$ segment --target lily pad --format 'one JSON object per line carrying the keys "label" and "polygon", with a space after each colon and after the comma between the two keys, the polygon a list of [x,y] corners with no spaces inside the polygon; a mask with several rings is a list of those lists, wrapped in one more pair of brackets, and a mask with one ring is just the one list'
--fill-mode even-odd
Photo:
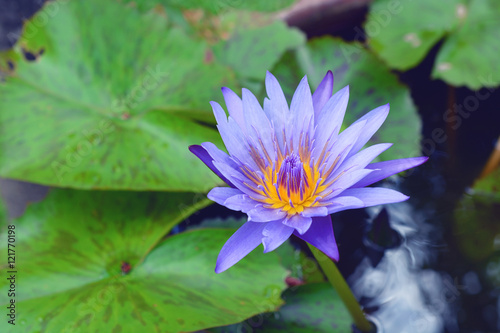
{"label": "lily pad", "polygon": [[[15,221],[16,251],[15,273],[16,285],[20,292],[15,294],[16,326],[6,325],[3,332],[168,332],[191,331],[238,322],[258,313],[274,310],[282,302],[279,297],[284,285],[285,270],[279,265],[278,256],[272,253],[264,255],[255,251],[229,271],[219,275],[214,273],[215,261],[221,246],[231,234],[233,230],[213,229],[199,229],[171,236],[162,241],[165,232],[184,217],[207,203],[205,199],[199,202],[193,194],[169,194],[126,192],[97,192],[55,190],[42,202],[30,206],[23,217]],[[3,292],[0,296],[0,303],[4,309],[11,299]],[[0,287],[3,291],[10,282],[3,278]],[[2,243],[3,252],[7,253],[6,244]],[[1,239],[8,239],[4,232]]]}
{"label": "lily pad", "polygon": [[466,257],[476,262],[486,259],[496,251],[500,251],[500,244],[498,243],[500,239],[500,200],[496,199],[492,196],[484,193],[465,194],[454,212],[455,220],[454,229],[453,233],[455,236],[462,252]]}
{"label": "lily pad", "polygon": [[500,168],[496,167],[498,168],[492,172],[485,177],[481,179],[479,179],[474,183],[473,187],[476,192],[480,192],[494,197],[500,202]]}
{"label": "lily pad", "polygon": [[291,5],[295,0],[276,0],[272,1],[264,0],[255,0],[251,1],[239,0],[164,0],[125,0],[125,2],[131,2],[141,10],[147,10],[153,8],[159,4],[163,5],[167,8],[172,7],[182,9],[201,9],[207,12],[214,14],[229,10],[237,10],[260,11],[264,12],[280,10]]}
{"label": "lily pad", "polygon": [[392,159],[403,158],[420,155],[420,134],[421,122],[411,98],[408,88],[399,82],[397,78],[383,63],[357,43],[347,43],[341,40],[328,37],[322,37],[308,42],[306,46],[286,54],[272,72],[277,76],[289,101],[300,79],[307,74],[312,90],[316,88],[328,70],[332,70],[334,75],[334,92],[349,84],[350,89],[350,99],[345,117],[344,124],[350,124],[371,110],[383,104],[390,103],[391,110],[385,123],[372,139],[370,143],[389,142],[396,144],[381,155],[381,159]]}
{"label": "lily pad", "polygon": [[467,6],[463,5],[464,23],[447,38],[439,52],[433,71],[433,77],[441,79],[455,86],[465,86],[476,90],[482,87],[494,87],[500,85],[500,71],[491,69],[498,67],[498,55],[500,51],[498,43],[498,31],[500,31],[500,2],[495,0],[472,0]]}
{"label": "lily pad", "polygon": [[235,69],[236,73],[241,77],[264,81],[265,74],[266,70],[273,67],[285,51],[293,49],[299,46],[305,42],[305,37],[301,32],[288,28],[284,22],[277,21],[272,24],[259,28],[236,31],[228,40],[218,43],[214,48],[215,57],[221,62]]}
{"label": "lily pad", "polygon": [[281,258],[283,266],[287,268],[290,273],[289,275],[291,283],[305,283],[324,282],[325,278],[322,272],[319,268],[316,261],[312,258],[307,256],[304,252],[299,249],[295,248],[293,244],[288,242],[274,250]]}
{"label": "lily pad", "polygon": [[[371,6],[369,15],[364,27],[369,47],[392,68],[403,70],[407,70],[414,67],[424,59],[430,49],[440,41],[444,40],[443,44],[439,51],[433,68],[432,77],[441,79],[454,86],[466,86],[474,90],[484,87],[494,87],[500,85],[500,72],[490,70],[496,67],[498,52],[498,32],[500,25],[498,18],[500,14],[500,2],[493,0],[457,0],[437,1],[431,0],[413,1],[375,0]],[[361,29],[357,37],[364,37]],[[415,13],[425,13],[425,15],[415,15]]]}
{"label": "lily pad", "polygon": [[[369,14],[364,26],[369,45],[391,68],[406,70],[416,66],[433,46],[458,24],[463,0],[434,1],[430,0],[417,1],[407,0],[400,1],[388,0],[375,0],[371,5]],[[416,13],[424,13],[424,15],[416,15]]]}
{"label": "lily pad", "polygon": [[[240,70],[242,60],[229,59],[219,53],[214,57],[211,43],[189,31],[169,22],[169,16],[154,12],[141,14],[134,8],[112,1],[87,1],[51,2],[28,22],[13,54],[3,62],[11,61],[15,68],[0,86],[0,128],[2,132],[0,160],[0,176],[54,186],[87,189],[150,190],[206,192],[221,181],[187,150],[187,146],[207,141],[222,144],[218,134],[210,125],[214,120],[208,101],[222,101],[220,86],[238,88],[253,77],[263,78],[266,70],[276,62],[286,50],[303,43],[303,35],[279,22],[247,32],[242,28],[228,40],[220,42],[216,48],[223,50],[245,49],[254,56],[246,65],[251,65],[250,71]],[[279,46],[274,45],[269,52],[258,54],[249,45],[257,39],[259,44],[268,45],[266,40],[280,40]],[[262,88],[262,79],[255,88]]]}
{"label": "lily pad", "polygon": [[462,251],[467,258],[477,261],[486,259],[496,251],[500,251],[500,168],[495,171],[484,178],[477,181],[469,192],[465,194],[457,206],[454,213],[455,219],[454,234]]}
{"label": "lily pad", "polygon": [[186,149],[187,145],[205,141],[220,142],[219,134],[213,129],[198,123],[194,120],[214,121],[208,101],[215,99],[221,101],[220,86],[236,87],[233,73],[225,66],[205,61],[208,46],[204,41],[192,39],[181,30],[170,26],[163,16],[152,13],[142,15],[132,8],[110,1],[88,0],[49,3],[25,25],[24,32],[16,46],[18,58],[27,52],[38,55],[35,61],[20,59],[15,62],[15,69],[0,86],[0,129],[1,133],[0,176],[62,187],[113,189],[188,191],[207,191],[220,181]]}
{"label": "lily pad", "polygon": [[351,326],[352,322],[348,312],[337,294],[329,283],[312,283],[287,289],[282,296],[286,304],[281,307],[279,311],[272,313],[258,315],[244,322],[226,327],[222,327],[210,330],[210,332],[224,333],[243,332],[285,332],[304,333],[315,332],[319,333],[344,332],[351,332]]}

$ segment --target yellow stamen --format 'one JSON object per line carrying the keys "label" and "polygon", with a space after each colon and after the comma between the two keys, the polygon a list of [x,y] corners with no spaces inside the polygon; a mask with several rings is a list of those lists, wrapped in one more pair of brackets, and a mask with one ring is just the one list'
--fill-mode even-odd
{"label": "yellow stamen", "polygon": [[[321,159],[316,163],[311,163],[311,156],[308,147],[299,148],[299,155],[287,154],[287,157],[277,148],[277,156],[274,165],[269,165],[266,167],[261,163],[257,163],[264,177],[257,176],[257,174],[247,169],[243,171],[245,175],[255,182],[254,190],[266,198],[255,199],[265,204],[265,207],[273,209],[281,209],[290,216],[301,213],[308,207],[322,206],[318,199],[323,191],[327,189],[325,182],[326,177],[321,178],[321,174],[319,170]],[[330,174],[338,160],[338,158],[324,175]],[[260,191],[255,188],[262,186]],[[333,181],[328,181],[329,185]],[[291,172],[292,168],[295,173]]]}

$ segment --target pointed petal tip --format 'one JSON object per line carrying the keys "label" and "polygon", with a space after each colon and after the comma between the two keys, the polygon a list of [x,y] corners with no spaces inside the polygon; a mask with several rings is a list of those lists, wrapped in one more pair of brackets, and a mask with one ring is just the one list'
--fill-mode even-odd
{"label": "pointed petal tip", "polygon": [[[229,88],[224,86],[221,87],[222,95],[223,93],[225,100],[228,97],[233,97],[230,95],[232,95],[239,98],[238,94],[236,92]],[[231,96],[226,96],[229,95]]]}
{"label": "pointed petal tip", "polygon": [[[394,190],[392,190],[393,194],[392,193],[392,198],[385,203],[380,203],[383,204],[390,204],[403,202],[408,200],[409,198],[410,200],[410,196],[408,196],[398,191]],[[370,187],[373,188],[377,188],[375,187]],[[370,206],[372,206],[371,204]]]}
{"label": "pointed petal tip", "polygon": [[418,158],[422,160],[418,162],[420,163],[415,166],[418,166],[428,161],[429,159],[429,157],[427,156],[422,156]]}
{"label": "pointed petal tip", "polygon": [[[320,249],[316,248],[329,258],[335,262],[338,262],[339,260],[339,254],[337,244],[334,250],[326,251],[325,252],[326,248]],[[311,244],[311,245],[315,246],[312,244]],[[336,244],[336,242],[334,243]]]}
{"label": "pointed petal tip", "polygon": [[346,86],[339,90],[337,93],[341,93],[341,95],[347,94],[347,98],[349,97],[349,93],[350,87],[351,86],[347,85]]}
{"label": "pointed petal tip", "polygon": [[330,85],[331,83],[332,89],[333,87],[333,83],[334,79],[333,72],[330,70],[328,70],[324,77],[322,82],[326,80]]}
{"label": "pointed petal tip", "polygon": [[262,243],[262,232],[266,225],[263,223],[246,222],[229,238],[223,246],[217,258],[215,270],[216,273],[220,273],[228,269],[236,264],[245,257],[258,246]]}
{"label": "pointed petal tip", "polygon": [[226,271],[228,267],[226,268],[220,267],[220,265],[218,264],[216,264],[215,270],[214,270],[216,274],[219,274],[225,271],[225,269]]}
{"label": "pointed petal tip", "polygon": [[266,87],[267,85],[268,84],[269,84],[271,80],[274,81],[278,82],[275,76],[268,70],[266,72],[265,82],[266,80]]}
{"label": "pointed petal tip", "polygon": [[214,112],[216,108],[221,108],[222,110],[222,106],[219,103],[214,101],[211,101],[209,102],[212,107],[214,110]]}
{"label": "pointed petal tip", "polygon": [[190,152],[196,155],[196,150],[202,148],[202,146],[198,145],[190,145],[188,148]]}
{"label": "pointed petal tip", "polygon": [[[213,158],[209,155],[207,151],[202,145],[207,143],[203,143],[200,145],[190,145],[188,148],[191,153],[192,153],[206,164],[209,162],[213,161]],[[210,168],[212,167],[210,166],[209,166]]]}
{"label": "pointed petal tip", "polygon": [[216,262],[215,268],[214,270],[216,274],[219,274],[225,271],[233,265],[228,265],[221,261],[220,254],[219,255]]}
{"label": "pointed petal tip", "polygon": [[389,113],[390,109],[390,103],[388,103],[383,105],[382,104],[383,110],[387,113]]}
{"label": "pointed petal tip", "polygon": [[370,114],[374,115],[377,117],[384,117],[386,118],[390,110],[390,105],[391,104],[387,103],[376,108],[367,113],[367,115]]}
{"label": "pointed petal tip", "polygon": [[[403,171],[420,166],[428,161],[430,157],[426,156],[419,156],[421,157],[407,158],[409,161],[410,159],[414,161],[413,162],[410,166],[406,167]],[[389,162],[388,160],[387,162]]]}
{"label": "pointed petal tip", "polygon": [[295,235],[310,244],[317,249],[323,253],[328,257],[335,261],[339,261],[339,253],[337,243],[334,234],[330,215],[322,217],[315,217],[310,229],[303,235],[301,235],[297,232],[294,232]]}

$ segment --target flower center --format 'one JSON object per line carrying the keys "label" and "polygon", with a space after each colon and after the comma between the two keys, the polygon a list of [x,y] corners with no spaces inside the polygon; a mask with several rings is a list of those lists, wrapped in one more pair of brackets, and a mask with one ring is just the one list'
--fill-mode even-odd
{"label": "flower center", "polygon": [[278,188],[282,190],[283,192],[286,191],[286,196],[290,198],[293,195],[297,195],[303,198],[304,190],[308,185],[307,179],[304,168],[299,156],[295,154],[290,154],[282,163],[277,176]]}
{"label": "flower center", "polygon": [[264,203],[267,208],[277,209],[281,209],[291,215],[303,212],[305,208],[315,206],[319,204],[317,201],[320,188],[318,188],[320,181],[319,177],[319,172],[312,167],[307,159],[301,159],[301,156],[295,153],[292,153],[285,157],[278,158],[275,164],[266,168],[263,172],[263,177],[255,184],[260,188],[257,192],[267,199],[262,200],[258,200]]}

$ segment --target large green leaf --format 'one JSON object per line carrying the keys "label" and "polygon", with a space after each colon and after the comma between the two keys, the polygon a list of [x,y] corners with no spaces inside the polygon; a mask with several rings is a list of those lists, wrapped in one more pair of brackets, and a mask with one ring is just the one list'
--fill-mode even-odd
{"label": "large green leaf", "polygon": [[348,313],[338,295],[329,283],[313,283],[291,288],[285,291],[282,296],[286,304],[273,314],[261,314],[242,323],[210,330],[213,332],[223,333],[244,332],[283,332],[306,333],[313,332],[317,333],[346,332],[351,332],[351,326],[352,322]]}
{"label": "large green leaf", "polygon": [[[96,192],[53,190],[45,201],[29,207],[24,216],[15,222],[16,242],[16,291],[15,300],[17,319],[15,326],[4,326],[4,332],[183,332],[238,322],[263,311],[273,311],[281,302],[279,296],[284,286],[285,269],[279,265],[278,255],[272,253],[264,255],[255,251],[224,274],[214,274],[214,268],[218,251],[233,231],[220,229],[200,229],[169,237],[159,244],[165,232],[181,219],[206,204],[206,200],[199,201],[193,194],[179,194],[124,192]],[[0,303],[4,310],[10,299],[6,293],[0,293]],[[0,289],[5,290],[10,282],[5,278],[0,281]],[[2,252],[7,253],[6,246],[2,242]],[[8,239],[4,232],[1,239]]]}
{"label": "large green leaf", "polygon": [[[367,21],[364,26],[370,47],[392,68],[406,70],[416,66],[426,55],[429,50],[439,41],[444,39],[444,43],[439,51],[433,70],[432,76],[443,80],[455,86],[466,86],[472,89],[478,89],[485,86],[492,87],[500,85],[500,72],[490,70],[496,67],[497,61],[497,56],[500,51],[498,44],[498,32],[500,28],[500,3],[495,0],[456,0],[436,1],[432,0],[412,1],[375,0],[371,6]],[[424,15],[415,15],[415,13],[424,13]]]}
{"label": "large green leaf", "polygon": [[152,8],[159,4],[165,5],[168,8],[191,9],[201,9],[213,14],[217,14],[224,11],[231,10],[267,11],[276,11],[291,5],[295,0],[275,0],[271,1],[267,0],[254,0],[250,1],[240,0],[132,0],[126,0],[123,2],[133,2],[135,6],[142,10],[147,10]]}
{"label": "large green leaf", "polygon": [[[211,50],[211,45],[197,34],[213,29],[210,21],[186,32],[159,13],[139,14],[136,10],[115,2],[89,1],[51,2],[28,23],[16,47],[16,54],[4,54],[3,58],[15,62],[16,69],[0,87],[0,128],[2,132],[0,160],[0,175],[48,185],[89,189],[115,189],[189,191],[204,192],[221,182],[187,150],[187,145],[209,141],[221,144],[219,136],[213,129],[196,122],[213,123],[214,119],[208,101],[222,101],[220,86],[239,87],[243,84],[258,92],[262,86],[265,70],[276,63],[285,51],[302,43],[304,37],[281,22],[270,23],[270,18],[265,18],[264,27],[247,26],[236,28],[238,15],[230,15],[227,40],[222,40]],[[35,62],[24,61],[22,55],[27,50],[31,58],[38,56]],[[255,45],[268,45],[264,51]],[[50,17],[43,26],[38,22]],[[239,50],[246,50],[243,58]]]}
{"label": "large green leaf", "polygon": [[289,29],[282,21],[277,21],[270,25],[250,30],[242,30],[236,31],[230,39],[226,41],[222,41],[215,46],[214,51],[215,55],[219,61],[235,69],[236,73],[241,77],[262,81],[265,76],[265,72],[274,66],[284,52],[293,48],[300,46],[305,40],[304,36],[298,31]]}
{"label": "large green leaf", "polygon": [[371,6],[367,21],[364,26],[370,47],[391,67],[402,70],[406,70],[415,66],[425,57],[430,48],[455,27],[460,18],[460,6],[465,0],[450,0],[442,1],[426,0],[420,1],[404,0],[400,1],[388,0],[375,0]]}
{"label": "large green leaf", "polygon": [[498,236],[500,233],[500,168],[497,169],[485,177],[476,181],[470,191],[464,195],[455,209],[454,215],[455,217],[454,234],[461,249],[465,256],[476,261],[485,259],[495,252],[499,250],[498,241]]}
{"label": "large green leaf", "polygon": [[492,70],[498,67],[498,56],[500,52],[499,36],[500,26],[500,2],[496,0],[472,0],[468,6],[463,8],[466,18],[464,24],[448,37],[438,54],[433,72],[433,77],[442,79],[447,82],[456,86],[464,85],[472,89],[478,89],[484,86],[494,87],[500,85],[500,70]]}
{"label": "large green leaf", "polygon": [[476,192],[484,193],[485,195],[489,195],[495,198],[500,201],[500,168],[497,168],[485,177],[477,180],[474,184],[473,187]]}
{"label": "large green leaf", "polygon": [[391,142],[396,144],[381,155],[383,159],[394,159],[420,155],[420,120],[407,88],[399,82],[396,76],[376,58],[365,50],[357,43],[349,44],[337,39],[325,37],[310,41],[307,46],[296,51],[287,53],[273,71],[278,78],[289,100],[302,76],[307,74],[312,90],[316,88],[328,70],[333,70],[335,85],[334,91],[348,85],[350,88],[350,100],[346,114],[344,124],[350,124],[367,112],[383,104],[390,103],[391,111],[386,121],[382,127],[372,139],[372,142]]}
{"label": "large green leaf", "polygon": [[496,193],[497,199],[494,195],[480,191],[476,191],[469,194],[465,194],[455,209],[454,216],[455,217],[453,234],[464,256],[477,262],[485,259],[494,253],[494,251],[499,249],[497,239],[500,232],[500,193]]}
{"label": "large green leaf", "polygon": [[0,87],[0,145],[0,175],[49,185],[83,188],[186,191],[205,191],[217,184],[217,178],[187,150],[187,145],[209,141],[220,143],[218,132],[197,123],[192,118],[214,121],[208,102],[213,99],[221,101],[220,86],[235,86],[232,72],[227,67],[205,59],[208,47],[204,41],[192,39],[179,29],[171,27],[163,16],[152,13],[144,15],[113,1],[83,1],[51,2],[25,26],[25,32],[16,46],[17,53],[21,55],[23,49],[35,54],[43,52],[35,62],[17,60],[15,72]]}

